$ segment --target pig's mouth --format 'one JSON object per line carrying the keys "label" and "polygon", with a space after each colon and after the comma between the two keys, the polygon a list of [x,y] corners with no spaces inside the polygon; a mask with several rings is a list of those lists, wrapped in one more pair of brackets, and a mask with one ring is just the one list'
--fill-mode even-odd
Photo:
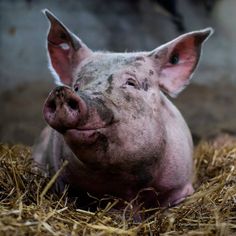
{"label": "pig's mouth", "polygon": [[67,143],[72,144],[93,144],[98,139],[101,134],[101,131],[107,127],[100,127],[98,128],[79,129],[69,129],[64,132],[63,135]]}

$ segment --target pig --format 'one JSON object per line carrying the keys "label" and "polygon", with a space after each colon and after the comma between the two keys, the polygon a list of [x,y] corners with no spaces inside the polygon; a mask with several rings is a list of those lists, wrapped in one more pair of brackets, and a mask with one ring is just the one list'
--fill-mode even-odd
{"label": "pig", "polygon": [[[101,199],[106,194],[130,201],[143,191],[141,202],[147,207],[167,207],[176,205],[194,192],[192,184],[193,160],[193,145],[190,131],[183,117],[167,96],[175,97],[188,85],[200,58],[202,45],[213,32],[213,28],[209,28],[184,34],[169,42],[162,45],[151,51],[118,53],[100,51],[94,52],[90,49],[55,16],[46,8],[44,12],[50,23],[47,39],[49,66],[55,78],[56,86],[50,93],[44,104],[43,113],[45,119],[49,126],[43,130],[39,141],[34,150],[33,157],[38,166],[49,176],[53,175],[62,167],[63,163],[67,163],[56,182],[56,190],[63,191],[67,185],[74,195],[87,192]],[[153,189],[152,193],[146,189]]]}

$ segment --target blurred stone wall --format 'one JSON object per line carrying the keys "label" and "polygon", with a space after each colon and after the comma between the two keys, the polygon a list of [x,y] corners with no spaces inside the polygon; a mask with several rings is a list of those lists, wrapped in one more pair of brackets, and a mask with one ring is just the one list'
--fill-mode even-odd
{"label": "blurred stone wall", "polygon": [[[137,1],[125,0],[114,1],[94,0],[89,1],[85,0],[75,1],[69,0],[65,1],[61,0],[50,1],[0,0],[0,24],[1,28],[0,49],[1,60],[0,67],[0,88],[11,88],[26,81],[41,80],[48,80],[50,77],[47,65],[45,47],[45,40],[48,24],[45,18],[40,11],[45,8],[49,8],[71,28],[75,32],[86,42],[89,47],[95,50],[129,51],[150,50],[171,39],[179,34],[169,18],[164,13],[160,13],[157,4],[150,0],[141,0]],[[214,81],[222,80],[222,78],[229,80],[236,84],[236,78],[234,74],[236,63],[236,15],[234,11],[236,8],[236,1],[232,0],[219,0],[216,4],[212,13],[207,14],[202,5],[192,3],[197,1],[181,0],[179,3],[179,10],[183,16],[187,31],[203,28],[207,26],[211,26],[215,28],[215,34],[206,45],[199,70],[197,74],[197,79],[193,82],[210,84]]]}
{"label": "blurred stone wall", "polygon": [[[0,0],[0,104],[2,113],[0,117],[0,141],[17,142],[32,144],[40,129],[45,125],[42,119],[41,110],[43,101],[52,86],[53,79],[48,70],[45,46],[45,42],[48,25],[47,21],[40,11],[45,8],[50,9],[57,16],[73,31],[79,34],[80,38],[93,50],[129,51],[150,50],[172,39],[180,34],[166,12],[162,9],[152,0],[112,0],[108,1],[100,0],[58,0],[52,1],[40,0],[36,1],[28,0]],[[175,102],[183,113],[195,137],[207,137],[222,132],[236,133],[236,87],[236,16],[235,12],[236,6],[236,0],[217,0],[211,13],[207,13],[200,1],[182,0],[178,3],[179,12],[183,15],[186,31],[194,30],[212,26],[215,30],[213,37],[206,43],[199,68],[194,76],[193,84],[184,91]]]}

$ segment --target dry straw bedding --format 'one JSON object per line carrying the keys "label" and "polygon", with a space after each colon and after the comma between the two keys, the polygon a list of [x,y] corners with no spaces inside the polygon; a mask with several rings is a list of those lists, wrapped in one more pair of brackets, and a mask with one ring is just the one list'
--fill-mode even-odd
{"label": "dry straw bedding", "polygon": [[[132,207],[128,202],[126,208],[122,210],[114,210],[114,206],[118,200],[113,198],[104,209],[99,209],[95,212],[91,212],[83,210],[77,208],[73,201],[67,198],[65,194],[59,197],[51,194],[48,190],[53,181],[43,178],[32,171],[31,164],[31,148],[20,145],[11,146],[0,144],[0,235],[236,235],[236,141],[225,136],[211,142],[202,142],[195,149],[195,155],[194,159],[196,172],[194,181],[196,192],[184,202],[176,207],[167,209],[153,209],[147,218],[140,222],[136,220],[132,216]],[[151,211],[142,209],[140,216],[146,211]]]}

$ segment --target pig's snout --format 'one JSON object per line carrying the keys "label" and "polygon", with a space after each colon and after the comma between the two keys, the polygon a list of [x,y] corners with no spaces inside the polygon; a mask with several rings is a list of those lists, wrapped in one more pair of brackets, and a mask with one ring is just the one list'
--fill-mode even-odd
{"label": "pig's snout", "polygon": [[75,93],[69,88],[62,86],[56,88],[51,92],[46,101],[44,107],[43,111],[44,117],[47,123],[53,128],[61,132],[66,131],[64,130],[76,128],[83,119],[87,111],[86,103],[84,102],[82,98]]}

